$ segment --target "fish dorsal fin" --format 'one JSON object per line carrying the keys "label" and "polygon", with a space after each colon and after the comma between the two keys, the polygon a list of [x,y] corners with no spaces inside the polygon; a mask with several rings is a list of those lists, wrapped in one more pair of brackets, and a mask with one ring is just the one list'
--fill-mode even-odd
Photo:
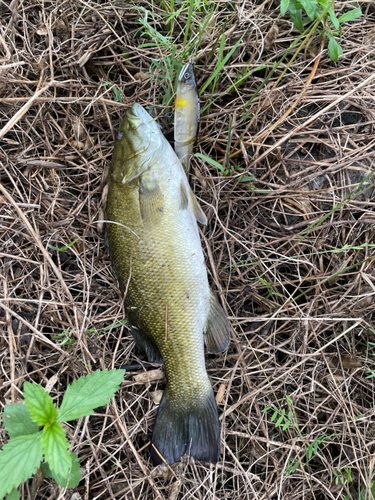
{"label": "fish dorsal fin", "polygon": [[180,194],[181,198],[180,207],[181,210],[186,210],[188,206],[189,201],[188,196],[187,190],[183,182],[183,180],[181,180],[180,185]]}
{"label": "fish dorsal fin", "polygon": [[152,186],[148,186],[140,180],[139,185],[139,195],[140,209],[142,218],[144,225],[149,227],[158,224],[163,216],[164,208],[164,199],[158,183],[155,181]]}
{"label": "fish dorsal fin", "polygon": [[199,204],[194,194],[190,188],[190,200],[192,209],[194,214],[197,221],[204,225],[207,225],[207,218]]}
{"label": "fish dorsal fin", "polygon": [[219,353],[225,351],[228,347],[230,340],[230,327],[226,316],[216,297],[210,289],[210,309],[207,321],[205,335],[205,343],[209,353]]}

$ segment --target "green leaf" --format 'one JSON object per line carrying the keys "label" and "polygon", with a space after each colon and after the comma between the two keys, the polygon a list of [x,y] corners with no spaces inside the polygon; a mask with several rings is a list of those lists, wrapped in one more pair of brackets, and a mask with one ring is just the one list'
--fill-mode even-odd
{"label": "green leaf", "polygon": [[290,17],[293,23],[295,28],[301,31],[303,31],[302,15],[302,11],[300,10],[296,10],[295,12],[291,12],[290,10]]}
{"label": "green leaf", "polygon": [[194,156],[203,160],[215,167],[220,171],[220,172],[225,173],[225,171],[222,165],[216,161],[200,153],[195,153],[195,155]]}
{"label": "green leaf", "polygon": [[273,422],[276,418],[278,414],[278,410],[276,408],[272,416],[271,417],[270,421]]}
{"label": "green leaf", "polygon": [[25,382],[23,387],[26,407],[29,410],[31,419],[41,425],[45,425],[54,421],[57,416],[57,410],[49,394],[39,385],[29,383]]}
{"label": "green leaf", "polygon": [[310,20],[313,20],[319,17],[319,12],[318,5],[316,0],[299,0],[305,11]]}
{"label": "green leaf", "polygon": [[290,425],[291,425],[291,421],[289,420],[283,425],[282,429],[283,431],[287,430]]}
{"label": "green leaf", "polygon": [[328,52],[330,57],[332,61],[337,62],[339,58],[339,56],[343,54],[342,48],[341,47],[332,35],[329,37]]}
{"label": "green leaf", "polygon": [[[76,238],[75,240],[68,244],[60,248],[52,246],[51,244],[47,244],[47,247],[53,250],[60,252],[62,252],[73,246],[79,239],[80,238]],[[109,83],[108,81],[107,83]]]}
{"label": "green leaf", "polygon": [[18,436],[33,434],[39,431],[39,425],[31,420],[29,412],[25,405],[21,403],[7,405],[4,407],[3,420],[3,424],[11,439]]}
{"label": "green leaf", "polygon": [[67,450],[69,446],[65,432],[59,422],[54,422],[50,425],[46,425],[42,432],[42,439],[41,439],[43,451],[45,455],[45,459],[48,463],[51,469],[58,474],[66,478],[72,465],[72,460]]}
{"label": "green leaf", "polygon": [[19,500],[21,497],[21,495],[19,491],[15,488],[7,495],[7,500]]}
{"label": "green leaf", "polygon": [[57,421],[64,422],[77,419],[82,417],[92,415],[93,409],[107,404],[118,388],[122,381],[126,370],[114,369],[112,370],[96,371],[86,376],[78,379],[68,386],[61,405],[58,416]]}
{"label": "green leaf", "polygon": [[11,493],[13,489],[18,487],[22,483],[31,477],[35,473],[41,462],[43,455],[41,443],[41,431],[37,433],[21,436],[10,439],[8,443],[4,446],[0,455],[0,469],[1,473],[0,490],[0,499],[4,498],[6,494]]}
{"label": "green leaf", "polygon": [[347,12],[338,18],[338,20],[340,24],[346,22],[354,20],[359,18],[362,14],[362,12],[360,8],[357,8]]}
{"label": "green leaf", "polygon": [[251,173],[250,175],[244,176],[239,179],[240,182],[250,182],[255,180],[255,178]]}
{"label": "green leaf", "polygon": [[280,5],[280,15],[283,16],[285,15],[286,11],[288,8],[289,4],[289,0],[281,0]]}
{"label": "green leaf", "polygon": [[69,474],[69,478],[63,476],[53,471],[50,467],[48,463],[43,463],[42,465],[43,473],[46,478],[51,478],[55,480],[57,484],[65,488],[72,488],[77,487],[81,479],[81,473],[79,465],[79,460],[76,454],[72,453],[69,453],[72,461],[72,465]]}
{"label": "green leaf", "polygon": [[295,28],[301,31],[303,31],[302,15],[302,7],[300,3],[296,0],[290,0],[289,5],[289,11],[290,17],[293,23]]}

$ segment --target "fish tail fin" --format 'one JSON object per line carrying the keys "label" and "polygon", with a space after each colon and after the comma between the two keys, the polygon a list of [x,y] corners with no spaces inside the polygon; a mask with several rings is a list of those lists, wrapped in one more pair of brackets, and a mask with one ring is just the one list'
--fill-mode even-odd
{"label": "fish tail fin", "polygon": [[194,403],[190,409],[182,408],[177,408],[173,401],[168,395],[168,389],[166,389],[160,404],[153,432],[150,450],[152,462],[157,465],[163,462],[159,453],[169,465],[180,460],[182,456],[186,454],[205,462],[215,463],[219,460],[220,452],[220,430],[217,407],[212,388],[211,387],[206,397],[199,403]]}

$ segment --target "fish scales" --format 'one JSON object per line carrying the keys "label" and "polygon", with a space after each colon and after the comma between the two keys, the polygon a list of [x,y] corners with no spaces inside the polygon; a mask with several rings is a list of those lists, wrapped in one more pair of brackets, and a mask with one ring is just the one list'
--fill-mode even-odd
{"label": "fish scales", "polygon": [[[212,352],[219,352],[227,347],[229,340],[229,326],[221,308],[210,290],[196,220],[205,221],[205,217],[191,191],[183,167],[157,125],[143,108],[136,104],[125,118],[115,149],[110,171],[108,197],[106,211],[108,240],[112,262],[122,293],[126,292],[125,305],[133,336],[150,361],[164,361],[167,378],[167,386],[157,415],[152,442],[168,463],[173,463],[186,453],[201,459],[213,462],[217,461],[219,452],[219,426],[212,388],[205,369],[204,352],[204,334],[206,330],[206,342]],[[160,457],[151,449],[153,463],[160,463]]]}

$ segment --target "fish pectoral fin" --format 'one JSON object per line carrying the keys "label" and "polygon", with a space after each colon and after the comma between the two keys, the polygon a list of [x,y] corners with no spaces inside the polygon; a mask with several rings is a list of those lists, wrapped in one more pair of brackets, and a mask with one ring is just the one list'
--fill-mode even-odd
{"label": "fish pectoral fin", "polygon": [[190,200],[192,209],[194,214],[197,221],[204,225],[207,225],[207,218],[199,204],[194,194],[190,188]]}
{"label": "fish pectoral fin", "polygon": [[204,462],[216,463],[220,455],[220,431],[217,407],[212,389],[211,387],[205,398],[200,398],[199,403],[194,404],[190,409],[186,409],[186,402],[173,400],[169,394],[167,388],[164,393],[158,411],[153,431],[150,449],[150,453],[154,466],[163,463],[159,453],[169,465],[178,461],[186,454]]}
{"label": "fish pectoral fin", "polygon": [[135,342],[138,348],[146,355],[147,359],[150,363],[156,363],[163,364],[163,359],[156,345],[149,336],[145,334],[142,330],[132,324],[131,320],[128,313],[127,317],[131,332]]}
{"label": "fish pectoral fin", "polygon": [[206,346],[209,353],[219,353],[224,351],[228,348],[230,340],[230,326],[227,318],[215,295],[210,290],[210,309],[207,321],[205,334],[204,337]]}
{"label": "fish pectoral fin", "polygon": [[180,185],[180,193],[181,199],[180,206],[180,210],[186,210],[188,207],[189,199],[187,190],[183,182],[183,180],[181,180]]}
{"label": "fish pectoral fin", "polygon": [[145,226],[153,226],[159,223],[163,215],[164,207],[164,199],[161,191],[159,186],[156,181],[152,187],[144,185],[141,180],[139,183],[139,198],[141,215]]}

